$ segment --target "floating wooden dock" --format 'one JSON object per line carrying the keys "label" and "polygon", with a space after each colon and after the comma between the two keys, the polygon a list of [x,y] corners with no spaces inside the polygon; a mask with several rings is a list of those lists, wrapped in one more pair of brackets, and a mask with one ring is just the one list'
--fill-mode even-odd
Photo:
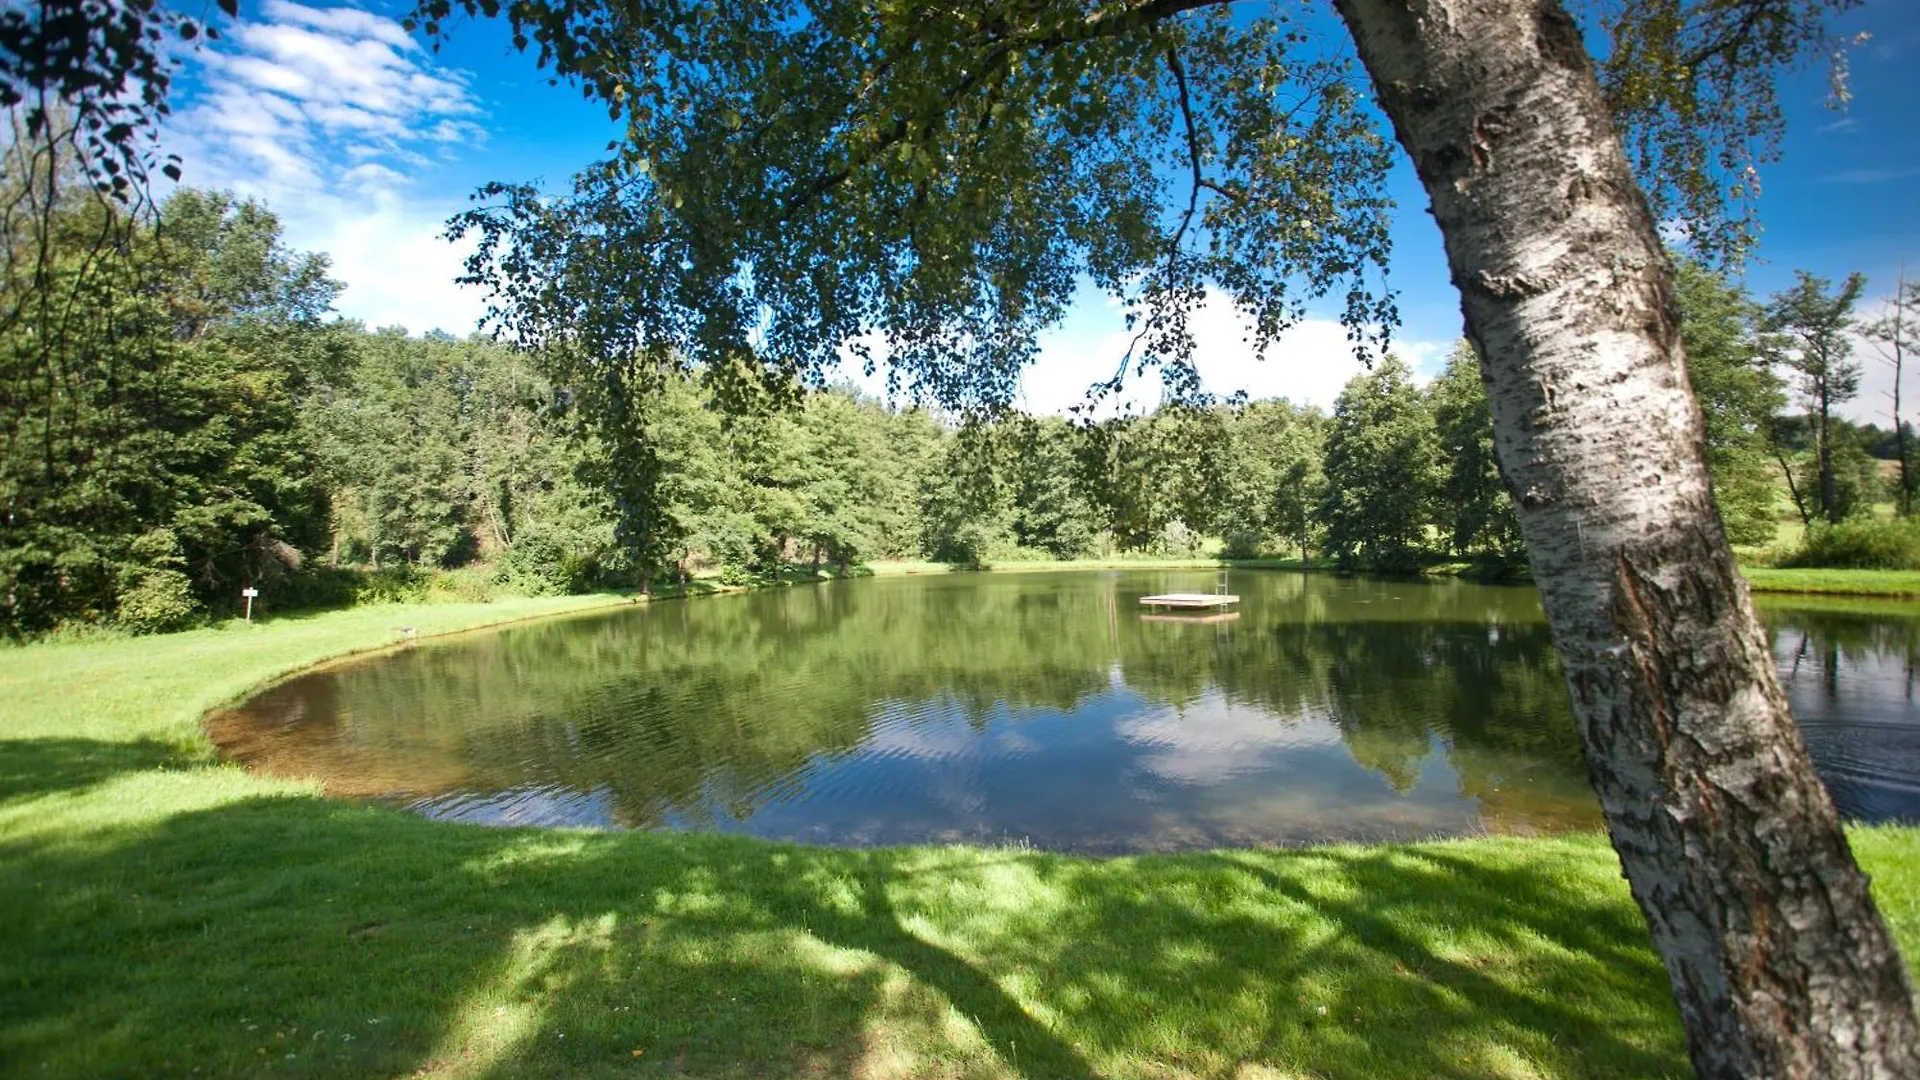
{"label": "floating wooden dock", "polygon": [[1228,576],[1226,571],[1220,571],[1217,577],[1215,590],[1210,593],[1184,592],[1167,593],[1140,597],[1139,604],[1150,612],[1163,612],[1182,613],[1201,612],[1224,613],[1239,603],[1241,597],[1227,592]]}
{"label": "floating wooden dock", "polygon": [[1140,597],[1139,603],[1151,611],[1214,610],[1227,608],[1239,604],[1239,595],[1220,593],[1171,593]]}

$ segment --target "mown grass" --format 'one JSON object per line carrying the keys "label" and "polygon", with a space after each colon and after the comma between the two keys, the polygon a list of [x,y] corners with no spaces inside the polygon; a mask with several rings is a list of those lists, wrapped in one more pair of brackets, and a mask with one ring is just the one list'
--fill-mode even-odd
{"label": "mown grass", "polygon": [[155,637],[103,634],[94,637],[0,648],[0,737],[12,741],[44,737],[120,743],[132,738],[153,740],[186,754],[208,750],[197,725],[204,712],[274,678],[330,658],[405,643],[404,627],[426,636],[630,602],[623,594],[597,594],[585,596],[500,599],[484,603],[428,603],[367,606],[324,612],[281,615],[249,624],[235,618],[198,630]]}
{"label": "mown grass", "polygon": [[1185,557],[1125,556],[1116,558],[1040,559],[995,560],[976,567],[926,560],[875,560],[860,568],[877,576],[978,571],[1016,572],[1066,570],[1140,570],[1209,568],[1229,570],[1241,568],[1252,569],[1328,569],[1331,564],[1319,559],[1305,564],[1301,560],[1284,558],[1226,559],[1205,556]]}
{"label": "mown grass", "polygon": [[[957,568],[947,563],[903,560],[876,561],[861,569],[876,575],[927,574],[967,569],[1016,572],[1028,571],[1110,569],[1275,569],[1329,571],[1335,569],[1329,561],[1270,558],[1231,561],[1212,558],[1140,558],[1033,561],[1003,561],[976,568]],[[1755,592],[1768,593],[1896,598],[1920,598],[1920,571],[1895,571],[1785,568],[1742,564],[1741,572]],[[1471,563],[1439,563],[1424,571],[1430,577],[1490,578],[1523,582],[1529,579],[1524,567],[1510,568],[1504,573],[1489,573],[1487,567]]]}
{"label": "mown grass", "polygon": [[[433,631],[569,606],[564,600],[353,611],[186,635],[0,649],[0,1071],[23,1076],[368,1076],[1371,1077],[1653,1077],[1685,1075],[1686,1063],[1665,980],[1603,838],[1589,836],[1098,860],[1007,849],[914,848],[859,851],[788,846],[722,836],[498,830],[430,822],[384,807],[346,803],[210,762],[193,723],[204,709],[302,662],[391,640],[395,624]],[[1909,956],[1920,947],[1920,832],[1866,828],[1855,842]]]}
{"label": "mown grass", "polygon": [[1920,571],[1902,570],[1863,570],[1742,566],[1741,571],[1755,591],[1817,595],[1827,595],[1920,598]]}

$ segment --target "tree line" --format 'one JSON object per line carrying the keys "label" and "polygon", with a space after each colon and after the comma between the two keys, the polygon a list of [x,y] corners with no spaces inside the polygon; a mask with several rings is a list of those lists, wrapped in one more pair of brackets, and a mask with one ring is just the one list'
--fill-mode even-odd
{"label": "tree line", "polygon": [[[89,621],[160,631],[234,609],[241,588],[262,589],[267,607],[344,602],[367,582],[471,565],[485,581],[530,594],[684,582],[695,574],[739,582],[774,577],[795,564],[844,575],[866,560],[924,558],[974,566],[994,560],[1152,554],[1327,558],[1345,568],[1403,571],[1448,558],[1513,569],[1526,555],[1499,471],[1476,358],[1463,341],[1424,387],[1397,356],[1349,382],[1329,413],[1283,400],[1167,403],[1149,413],[1085,422],[1012,413],[974,417],[884,403],[843,384],[755,402],[719,401],[720,381],[698,367],[669,373],[640,415],[651,480],[627,499],[602,427],[586,422],[578,391],[524,353],[484,338],[367,329],[331,314],[338,291],[324,255],[289,251],[268,208],[219,193],[181,189],[149,224],[115,232],[89,200],[52,219],[53,279],[11,282],[15,305],[50,304],[44,322],[18,321],[4,330],[4,530],[0,532],[0,625],[13,637]],[[1708,419],[1709,453],[1723,515],[1736,542],[1770,542],[1783,480],[1805,518],[1838,521],[1881,497],[1875,459],[1905,451],[1905,430],[1851,424],[1832,413],[1860,381],[1848,348],[1858,279],[1834,292],[1812,277],[1763,306],[1719,275],[1683,262],[1680,278],[1692,380]],[[1789,414],[1784,369],[1805,411]]]}

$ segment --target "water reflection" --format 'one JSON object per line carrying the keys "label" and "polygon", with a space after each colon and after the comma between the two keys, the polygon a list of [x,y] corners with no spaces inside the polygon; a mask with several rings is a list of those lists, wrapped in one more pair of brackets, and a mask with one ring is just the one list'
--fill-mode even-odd
{"label": "water reflection", "polygon": [[[960,575],[844,582],[556,621],[435,643],[297,678],[209,722],[226,753],[272,773],[319,776],[334,794],[400,799],[431,815],[488,822],[709,829],[830,843],[1016,842],[1063,850],[1124,851],[1566,829],[1599,822],[1534,593],[1453,583],[1379,583],[1270,572],[1234,574],[1241,618],[1236,621],[1142,620],[1134,600],[1145,593],[1211,589],[1211,571]],[[1910,692],[1918,622],[1889,612],[1770,610],[1778,655],[1817,758],[1851,816],[1882,817],[1920,814],[1920,729]]]}
{"label": "water reflection", "polygon": [[1915,702],[1916,657],[1920,657],[1920,620],[1895,616],[1899,609],[1883,604],[1831,604],[1823,608],[1770,610],[1766,615],[1773,632],[1774,656],[1809,749],[1829,789],[1847,816],[1868,820],[1920,820],[1920,715]]}

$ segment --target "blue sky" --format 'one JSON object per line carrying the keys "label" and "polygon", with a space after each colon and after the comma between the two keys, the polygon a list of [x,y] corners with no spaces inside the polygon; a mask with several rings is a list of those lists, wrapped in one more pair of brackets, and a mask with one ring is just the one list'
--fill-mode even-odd
{"label": "blue sky", "polygon": [[[401,4],[334,5],[247,1],[223,40],[190,56],[167,143],[186,158],[186,182],[224,187],[263,198],[283,217],[293,246],[330,253],[346,288],[341,313],[373,324],[467,332],[480,312],[481,297],[452,283],[462,254],[437,236],[445,220],[486,180],[541,180],[555,188],[600,154],[616,130],[603,111],[566,86],[550,86],[492,22],[461,23],[437,55],[400,31]],[[1798,73],[1781,87],[1790,126],[1783,160],[1762,173],[1765,236],[1746,280],[1757,296],[1788,285],[1796,268],[1838,278],[1855,269],[1869,274],[1869,295],[1885,296],[1906,258],[1920,278],[1920,22],[1920,2],[1872,0],[1841,23],[1844,32],[1872,35],[1851,57],[1853,100],[1846,113],[1830,112],[1825,69]],[[1239,321],[1225,305],[1214,305],[1196,320],[1200,368],[1210,390],[1292,398],[1325,406],[1357,369],[1330,308],[1289,333],[1263,360],[1248,353]],[[1391,272],[1402,310],[1401,348],[1422,370],[1433,370],[1459,329],[1458,308],[1423,193],[1404,161],[1391,180],[1399,208]],[[1120,315],[1103,297],[1089,294],[1043,342],[1042,358],[1023,383],[1027,407],[1052,412],[1079,400],[1090,382],[1110,374],[1126,343]],[[1851,411],[1865,418],[1881,411],[1891,379],[1869,356],[1866,389]]]}

